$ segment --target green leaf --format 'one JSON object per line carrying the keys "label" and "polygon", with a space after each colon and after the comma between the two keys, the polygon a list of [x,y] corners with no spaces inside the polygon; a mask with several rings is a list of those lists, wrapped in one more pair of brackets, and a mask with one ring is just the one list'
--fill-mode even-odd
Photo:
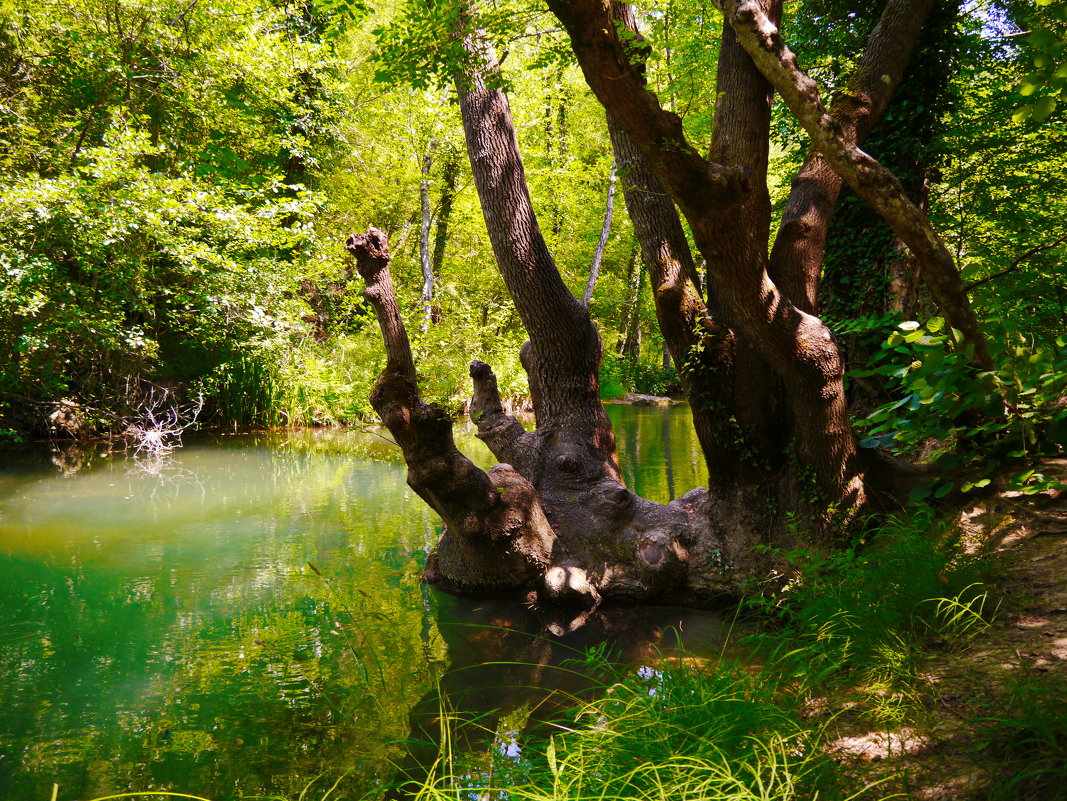
{"label": "green leaf", "polygon": [[1043,122],[1054,112],[1057,106],[1057,101],[1051,97],[1047,96],[1039,99],[1034,103],[1033,119],[1038,122]]}
{"label": "green leaf", "polygon": [[557,756],[554,742],[554,738],[550,738],[546,750],[546,757],[550,771],[554,777],[559,777],[559,767],[557,763]]}
{"label": "green leaf", "polygon": [[1012,476],[1011,483],[1015,485],[1023,485],[1032,477],[1033,477],[1036,471],[1031,469],[1026,471],[1022,471]]}
{"label": "green leaf", "polygon": [[961,458],[957,453],[946,452],[936,458],[935,463],[939,469],[950,470],[955,468],[960,464]]}
{"label": "green leaf", "polygon": [[1045,84],[1046,78],[1043,74],[1034,72],[1023,78],[1019,85],[1018,91],[1021,96],[1026,97],[1030,97],[1040,88]]}
{"label": "green leaf", "polygon": [[1057,43],[1057,35],[1051,30],[1044,27],[1038,27],[1033,30],[1029,37],[1029,44],[1036,50],[1044,50],[1051,47]]}

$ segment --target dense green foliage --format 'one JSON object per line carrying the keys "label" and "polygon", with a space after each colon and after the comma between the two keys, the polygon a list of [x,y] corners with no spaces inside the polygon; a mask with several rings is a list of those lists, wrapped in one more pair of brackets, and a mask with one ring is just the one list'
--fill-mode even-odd
{"label": "dense green foliage", "polygon": [[[115,433],[143,419],[152,389],[164,388],[183,398],[207,397],[201,422],[243,426],[356,422],[368,412],[366,397],[381,361],[380,346],[339,245],[348,233],[374,224],[390,234],[405,312],[418,315],[419,183],[423,158],[431,157],[430,194],[441,239],[432,328],[416,345],[431,396],[458,405],[467,395],[466,365],[476,356],[493,362],[505,393],[521,398],[527,391],[516,353],[525,336],[495,270],[462,153],[459,123],[447,86],[399,83],[372,54],[374,30],[384,39],[397,10],[383,3],[372,13],[358,3],[229,5],[226,12],[195,4],[89,0],[38,8],[5,3],[0,28],[0,69],[4,90],[0,145],[0,255],[4,268],[0,297],[0,427],[9,436]],[[562,65],[558,38],[545,50],[532,43],[508,64],[533,192],[562,270],[576,290],[583,284],[603,218],[610,155],[600,110],[584,90],[575,68]],[[617,213],[593,307],[610,351],[632,304],[625,272],[633,246],[626,217]],[[649,365],[660,361],[649,301],[640,314]],[[459,169],[449,219],[441,219],[444,172]],[[640,370],[623,382],[628,387],[657,388]]]}
{"label": "dense green foliage", "polygon": [[[226,13],[196,4],[80,0],[39,8],[8,2],[0,27],[0,68],[4,89],[0,139],[0,256],[4,269],[0,296],[0,431],[10,436],[104,433],[136,425],[160,387],[183,399],[207,398],[201,422],[243,427],[354,422],[368,413],[366,397],[381,359],[379,343],[339,245],[348,232],[376,224],[391,236],[404,313],[419,317],[419,182],[426,178],[438,240],[433,323],[415,344],[429,394],[456,407],[467,395],[466,363],[477,356],[492,362],[507,395],[525,395],[525,377],[515,354],[525,335],[495,270],[465,163],[448,71],[461,56],[447,32],[454,3],[429,14],[420,3],[237,4]],[[872,150],[928,197],[932,215],[953,240],[982,311],[1012,322],[1032,347],[1055,353],[1067,295],[1057,268],[1063,253],[1064,144],[1056,113],[1019,115],[1023,97],[1052,97],[1059,88],[1057,49],[1041,31],[1058,31],[1063,4],[1046,3],[1033,10],[1013,6],[957,19],[945,4],[939,43],[925,49],[871,143]],[[576,291],[582,286],[602,219],[611,154],[599,107],[588,94],[560,36],[542,11],[504,2],[479,18],[502,53],[533,197],[565,279]],[[604,393],[677,391],[677,378],[661,366],[662,347],[647,289],[631,272],[635,247],[628,219],[618,212],[591,308],[605,340]],[[710,134],[718,17],[685,2],[649,3],[642,13],[652,51],[648,79],[699,142]],[[843,319],[886,312],[889,263],[896,251],[887,229],[850,196],[843,198],[827,259],[827,307]],[[803,64],[830,89],[846,77],[874,17],[855,14],[839,25],[833,2],[789,7]],[[778,115],[777,197],[806,147],[787,114]],[[848,342],[860,370],[879,342]],[[918,295],[913,315],[922,323],[937,313]],[[947,81],[931,89],[931,69]]]}
{"label": "dense green foliage", "polygon": [[[418,794],[433,799],[493,790],[492,797],[528,799],[659,798],[788,799],[800,797],[882,799],[908,789],[906,776],[873,780],[861,771],[842,770],[828,754],[844,728],[839,715],[877,730],[926,725],[943,714],[929,692],[929,662],[958,653],[987,629],[996,610],[980,581],[988,565],[966,553],[950,530],[930,522],[920,509],[911,509],[911,519],[897,519],[849,549],[830,555],[795,552],[787,555],[797,571],[791,590],[774,603],[755,601],[751,607],[763,629],[746,637],[741,653],[725,652],[717,659],[671,661],[627,675],[604,669],[602,696],[576,705],[571,715],[556,721],[558,732],[540,745],[532,741],[522,753],[459,754],[445,749]],[[986,767],[993,797],[1009,797],[1012,790],[1053,788],[1064,772],[1055,760],[1063,751],[1064,724],[1052,710],[1058,683],[1028,678],[987,721]],[[851,702],[848,713],[835,708],[833,699],[844,691]]]}
{"label": "dense green foliage", "polygon": [[150,6],[90,2],[46,7],[4,6],[2,57],[9,116],[3,129],[2,256],[3,264],[0,392],[16,426],[37,429],[59,399],[67,400],[83,419],[67,424],[72,434],[121,427],[144,402],[142,382],[206,389],[242,359],[277,366],[289,344],[302,333],[296,279],[305,272],[316,242],[313,220],[322,202],[285,172],[293,157],[327,159],[338,147],[339,63],[329,48],[300,31],[301,19],[287,7],[265,10],[246,4],[225,15],[175,2]]}
{"label": "dense green foliage", "polygon": [[[185,405],[203,397],[201,423],[245,428],[358,422],[369,414],[367,395],[383,360],[380,340],[340,246],[347,234],[375,225],[390,236],[394,275],[427,395],[457,409],[469,393],[467,366],[473,357],[491,361],[505,395],[520,399],[528,392],[517,352],[526,336],[496,270],[465,161],[449,71],[464,55],[450,29],[459,3],[234,0],[221,7],[175,0],[69,0],[48,4],[0,1],[0,441],[116,433],[144,423],[161,394]],[[912,275],[906,304],[891,272],[904,255],[888,229],[851,195],[844,195],[828,248],[824,302],[847,349],[862,444],[934,463],[950,476],[916,494],[937,498],[984,489],[1012,461],[1014,487],[1032,493],[1049,486],[1030,461],[1067,448],[1067,278],[1067,140],[1062,1],[1004,1],[962,10],[941,2],[936,26],[868,148],[898,172],[952,246],[990,339],[996,369],[977,374]],[[824,798],[843,786],[818,751],[824,734],[800,720],[803,702],[845,682],[862,682],[872,720],[900,724],[928,712],[915,705],[924,650],[949,651],[986,624],[988,612],[974,566],[940,530],[898,523],[835,555],[790,553],[798,571],[794,592],[767,612],[780,628],[760,642],[771,651],[757,677],[727,659],[709,669],[669,668],[605,680],[611,691],[564,720],[565,730],[518,761],[499,760],[496,778],[513,798],[589,798],[591,777],[618,797],[788,798],[818,788]],[[489,2],[480,21],[501,54],[533,200],[567,285],[580,294],[601,228],[612,158],[602,110],[588,93],[557,26],[538,4]],[[635,281],[632,225],[617,209],[591,311],[605,342],[602,394],[677,392],[677,374],[665,367],[647,282]],[[681,118],[692,142],[708,142],[713,125],[719,15],[701,0],[650,0],[637,4],[651,46],[648,82]],[[989,754],[1023,766],[1003,795],[1060,787],[1065,737],[1046,686],[1028,685],[990,721]],[[801,63],[829,91],[848,79],[874,13],[844,14],[839,0],[797,0],[785,8]],[[772,192],[781,207],[791,173],[806,154],[806,140],[784,109],[776,108]],[[430,196],[437,260],[431,324],[420,333],[420,183]],[[442,795],[472,776],[461,760],[441,764],[423,792]],[[189,681],[206,687],[230,662],[189,667]],[[232,633],[234,647],[254,642],[258,621],[248,617]],[[316,581],[316,615],[339,603],[332,587]],[[281,624],[296,632],[312,618],[295,613]],[[367,606],[353,594],[346,608]]]}

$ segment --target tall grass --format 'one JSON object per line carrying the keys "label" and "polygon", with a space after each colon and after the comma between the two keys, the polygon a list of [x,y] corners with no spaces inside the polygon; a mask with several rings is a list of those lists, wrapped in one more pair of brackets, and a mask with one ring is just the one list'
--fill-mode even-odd
{"label": "tall grass", "polygon": [[1045,801],[1062,801],[1067,798],[1067,681],[1061,677],[1042,677],[1028,676],[1014,688],[1004,709],[997,714],[978,721],[984,724],[982,751],[991,783],[978,797],[992,801],[1008,801],[1012,799],[1041,799]]}
{"label": "tall grass", "polygon": [[[497,748],[488,754],[468,755],[442,750],[428,777],[411,791],[421,799],[502,799],[532,801],[585,801],[589,799],[835,799],[892,797],[878,785],[844,775],[827,753],[835,718],[805,716],[804,705],[815,696],[846,687],[862,698],[856,713],[875,725],[913,723],[926,714],[922,668],[930,652],[962,648],[988,625],[992,608],[978,579],[982,564],[964,555],[947,527],[916,517],[890,521],[848,551],[828,555],[792,554],[800,575],[792,592],[779,603],[757,606],[762,619],[774,623],[752,639],[757,655],[750,665],[724,659],[698,666],[690,660],[644,668],[606,683],[599,698],[575,705],[570,715],[555,722],[556,734],[524,745],[518,754]],[[1047,735],[1042,743],[1061,742]]]}
{"label": "tall grass", "polygon": [[207,421],[212,424],[244,430],[355,424],[373,416],[368,398],[381,363],[379,343],[363,335],[336,339],[328,348],[312,341],[285,353],[252,353],[222,364],[203,382],[208,404]]}
{"label": "tall grass", "polygon": [[979,579],[984,568],[981,559],[963,554],[956,534],[946,525],[917,514],[888,520],[849,549],[822,555],[804,554],[792,555],[801,575],[793,590],[774,607],[782,628],[777,640],[793,648],[783,661],[793,663],[791,670],[813,684],[860,686],[868,713],[878,722],[902,724],[921,714],[924,685],[919,670],[931,651],[961,647],[987,625],[992,609]]}
{"label": "tall grass", "polygon": [[832,762],[819,751],[819,733],[801,725],[795,709],[782,702],[775,673],[753,672],[736,662],[724,661],[714,667],[686,665],[660,669],[645,668],[606,687],[601,698],[577,706],[572,715],[556,722],[557,733],[521,752],[496,750],[488,762],[443,749],[428,778],[411,793],[417,799],[493,798],[535,801],[584,801],[588,799],[723,799],[727,801],[793,799],[814,794],[827,799],[842,798]]}

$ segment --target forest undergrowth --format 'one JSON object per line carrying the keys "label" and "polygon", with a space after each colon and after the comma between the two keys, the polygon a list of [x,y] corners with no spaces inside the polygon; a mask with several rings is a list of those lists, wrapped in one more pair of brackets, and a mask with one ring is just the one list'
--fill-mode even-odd
{"label": "forest undergrowth", "polygon": [[[858,539],[850,549],[830,555],[790,554],[798,574],[789,593],[775,601],[753,601],[736,611],[744,658],[725,652],[717,659],[674,657],[623,675],[602,665],[603,690],[595,700],[580,701],[554,725],[555,733],[515,753],[499,747],[475,755],[451,749],[448,735],[427,779],[411,791],[417,799],[488,798],[532,800],[707,798],[712,799],[1058,799],[1067,797],[1067,595],[1059,580],[1067,566],[1067,500],[1062,489],[1029,495],[1013,490],[992,492],[948,519],[918,506]],[[1050,476],[1067,479],[1067,462],[1052,459],[1042,466]]]}

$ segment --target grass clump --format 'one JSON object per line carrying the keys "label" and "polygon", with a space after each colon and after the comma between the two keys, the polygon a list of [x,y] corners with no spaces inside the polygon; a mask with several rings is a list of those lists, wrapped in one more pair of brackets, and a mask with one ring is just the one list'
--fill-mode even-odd
{"label": "grass clump", "polygon": [[841,798],[833,763],[819,749],[820,733],[802,725],[789,696],[781,694],[776,671],[753,671],[735,662],[723,661],[713,666],[677,665],[645,669],[608,685],[600,698],[579,705],[570,716],[557,722],[558,732],[520,755],[495,752],[492,765],[476,768],[460,756],[441,761],[415,794],[419,798],[506,798],[515,801],[580,801],[587,799],[722,799],[726,801],[793,799],[798,797]]}
{"label": "grass clump", "polygon": [[555,753],[546,753],[552,783],[537,782],[537,787],[552,789],[529,794],[530,799],[579,799],[603,793],[612,798],[663,798],[789,799],[804,791],[833,784],[831,765],[817,751],[817,736],[800,725],[796,708],[779,691],[778,678],[773,671],[753,673],[737,663],[726,662],[707,668],[681,666],[660,670],[644,669],[635,676],[612,686],[604,697],[583,707],[576,718],[579,726],[566,735],[557,735],[550,744]]}
{"label": "grass clump", "polygon": [[1031,677],[1022,680],[1014,689],[1000,714],[981,720],[985,725],[982,751],[992,780],[978,797],[984,801],[1003,801],[1026,798],[1061,801],[1067,797],[1067,681],[1060,677]]}
{"label": "grass clump", "polygon": [[[849,549],[829,554],[795,553],[787,556],[796,566],[796,580],[784,598],[753,605],[766,626],[749,640],[754,653],[748,665],[723,659],[711,664],[696,664],[691,660],[640,668],[635,674],[607,681],[598,699],[576,704],[569,716],[556,722],[557,734],[509,752],[499,748],[481,763],[453,753],[442,759],[416,792],[420,798],[491,798],[545,801],[592,799],[752,799],[893,797],[879,782],[894,780],[883,771],[878,782],[864,782],[862,771],[848,776],[829,754],[842,725],[904,726],[923,722],[929,714],[927,682],[922,672],[930,654],[957,651],[988,626],[991,606],[980,582],[981,562],[965,555],[946,526],[932,524],[927,516],[889,521]],[[813,700],[837,698],[840,692],[860,701],[849,705],[848,722],[832,709],[814,713]]]}
{"label": "grass clump", "polygon": [[771,609],[781,627],[774,637],[787,650],[782,664],[814,690],[859,684],[868,716],[880,723],[904,724],[921,716],[924,685],[920,668],[931,652],[959,649],[987,626],[991,610],[980,580],[981,560],[963,553],[957,538],[944,526],[921,516],[892,519],[847,549],[822,555],[803,553],[787,555],[799,572],[792,590]]}

